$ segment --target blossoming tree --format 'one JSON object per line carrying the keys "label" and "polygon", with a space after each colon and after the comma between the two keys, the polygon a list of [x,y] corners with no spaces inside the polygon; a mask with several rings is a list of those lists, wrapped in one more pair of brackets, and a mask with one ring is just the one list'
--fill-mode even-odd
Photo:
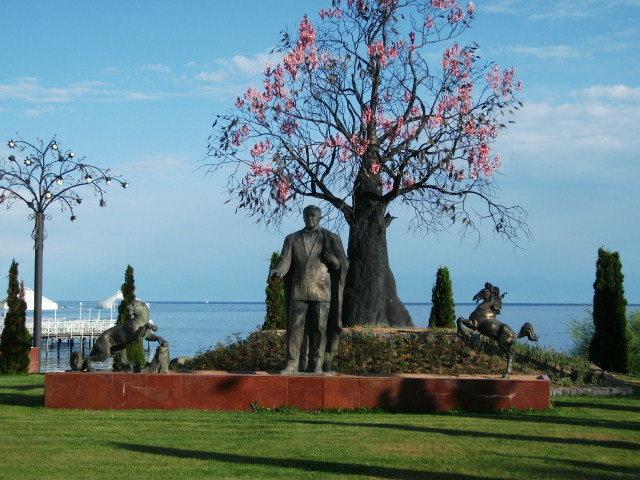
{"label": "blossoming tree", "polygon": [[[448,228],[453,224],[476,231],[484,220],[497,232],[513,240],[526,231],[524,210],[502,205],[495,198],[494,174],[501,166],[500,160],[490,147],[507,121],[504,117],[522,104],[515,98],[522,85],[514,79],[514,68],[502,70],[495,64],[480,64],[476,45],[459,45],[454,39],[467,29],[474,15],[474,3],[459,4],[457,0],[334,0],[329,9],[320,11],[316,26],[304,15],[295,37],[285,33],[278,49],[283,54],[281,63],[266,66],[262,88],[249,88],[230,113],[219,116],[213,126],[207,164],[210,172],[231,171],[227,186],[238,207],[266,222],[279,221],[291,210],[298,211],[308,199],[331,205],[334,220],[343,219],[349,226],[348,254],[350,265],[345,288],[343,317],[345,325],[412,326],[411,318],[397,295],[395,280],[389,266],[386,231],[394,217],[388,211],[393,201],[401,202],[414,214],[413,226],[428,231]],[[430,61],[437,53],[439,61]]]}

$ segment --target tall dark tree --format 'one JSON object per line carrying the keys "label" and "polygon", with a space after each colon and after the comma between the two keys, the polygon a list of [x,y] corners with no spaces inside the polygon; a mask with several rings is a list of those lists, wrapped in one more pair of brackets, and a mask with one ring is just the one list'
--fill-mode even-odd
{"label": "tall dark tree", "polygon": [[432,289],[432,306],[429,318],[429,328],[455,328],[455,305],[453,297],[453,290],[449,272],[447,267],[441,267],[437,270],[435,283]]}
{"label": "tall dark tree", "polygon": [[[287,315],[285,301],[285,296],[283,280],[280,277],[272,279],[267,274],[267,285],[265,289],[266,297],[266,315],[262,330],[281,330],[287,328]],[[279,252],[274,252],[270,260],[269,272],[275,268],[280,257]]]}
{"label": "tall dark tree", "polygon": [[589,347],[589,359],[604,370],[626,373],[628,351],[626,327],[626,309],[627,303],[624,294],[622,267],[618,252],[612,252],[599,248],[596,266],[596,278],[594,284],[593,312],[594,334]]}
{"label": "tall dark tree", "polygon": [[30,361],[29,356],[31,345],[31,337],[25,325],[27,305],[24,299],[24,286],[18,282],[18,265],[14,260],[11,265],[8,277],[7,301],[8,309],[4,321],[4,328],[0,341],[0,373],[6,374],[11,373],[28,373]]}
{"label": "tall dark tree", "polygon": [[[478,232],[482,221],[507,238],[514,239],[526,231],[524,211],[518,207],[506,207],[495,200],[493,173],[501,167],[499,157],[491,152],[491,145],[507,121],[504,117],[521,105],[515,96],[520,87],[512,67],[502,71],[497,65],[480,63],[476,44],[460,45],[452,40],[467,30],[474,15],[475,4],[460,5],[456,0],[334,0],[328,9],[319,11],[320,20],[314,25],[305,14],[296,34],[285,33],[279,49],[283,56],[282,63],[266,67],[263,88],[250,88],[235,102],[236,108],[215,120],[209,146],[209,171],[231,172],[227,188],[240,207],[265,222],[279,222],[288,212],[299,212],[308,201],[324,203],[325,218],[349,225],[348,254],[350,264],[344,292],[343,325],[413,325],[408,312],[399,299],[388,256],[387,231],[392,221],[391,205],[402,204],[414,214],[413,227],[431,231],[457,226]],[[432,60],[439,51],[440,60]]]}
{"label": "tall dark tree", "polygon": [[[132,306],[135,300],[135,291],[134,268],[128,265],[125,272],[124,281],[121,287],[121,291],[123,295],[123,300],[119,303],[118,311],[117,324],[125,324],[131,317],[129,308]],[[139,341],[126,347],[126,354],[129,361],[142,367],[146,364],[146,360],[143,347],[143,342]],[[114,369],[123,369],[118,356],[114,356]]]}

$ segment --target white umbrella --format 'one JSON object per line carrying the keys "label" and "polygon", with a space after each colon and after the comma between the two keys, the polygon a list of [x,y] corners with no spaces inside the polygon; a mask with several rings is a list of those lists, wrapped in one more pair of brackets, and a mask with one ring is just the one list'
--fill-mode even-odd
{"label": "white umbrella", "polygon": [[[27,304],[27,310],[31,311],[34,310],[34,305],[35,295],[33,290],[25,286],[25,300]],[[58,307],[57,303],[43,296],[42,297],[42,311],[50,311],[52,310],[57,311]],[[0,309],[8,310],[7,298],[6,300],[0,301]]]}
{"label": "white umbrella", "polygon": [[95,307],[97,309],[112,309],[114,305],[114,303],[118,300],[123,300],[123,295],[121,291],[120,290],[113,295],[97,303]]}
{"label": "white umbrella", "polygon": [[[110,318],[113,319],[113,314],[115,302],[119,300],[123,300],[123,295],[120,289],[115,294],[101,301],[96,304],[95,308],[99,310],[106,309],[110,310]],[[98,312],[98,320],[100,317],[100,312]]]}

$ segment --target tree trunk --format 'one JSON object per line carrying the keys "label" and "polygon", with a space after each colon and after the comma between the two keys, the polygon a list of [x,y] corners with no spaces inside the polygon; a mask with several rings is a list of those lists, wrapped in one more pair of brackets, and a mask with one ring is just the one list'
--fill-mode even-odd
{"label": "tree trunk", "polygon": [[[412,327],[413,323],[408,312],[398,297],[395,279],[389,265],[386,232],[392,217],[385,216],[386,204],[380,201],[380,197],[357,188],[354,194],[354,209],[350,224],[348,248],[349,267],[344,291],[343,326],[367,326]],[[364,182],[375,180],[370,178]]]}

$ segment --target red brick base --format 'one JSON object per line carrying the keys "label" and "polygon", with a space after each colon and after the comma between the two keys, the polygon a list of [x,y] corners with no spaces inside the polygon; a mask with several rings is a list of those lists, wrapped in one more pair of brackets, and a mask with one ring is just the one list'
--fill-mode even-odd
{"label": "red brick base", "polygon": [[40,348],[38,347],[31,347],[31,349],[29,355],[30,362],[29,367],[29,373],[39,373],[39,354]]}
{"label": "red brick base", "polygon": [[426,375],[376,376],[285,376],[262,373],[256,374],[232,374],[224,372],[151,374],[99,372],[91,373],[52,372],[45,374],[45,407],[50,408],[93,409],[191,409],[218,410],[252,410],[252,404],[262,407],[274,408],[279,406],[296,407],[302,410],[330,409],[379,408],[409,412],[413,411],[458,409],[479,411],[507,409],[513,407],[520,409],[548,409],[550,404],[550,387],[548,379],[521,376],[508,379],[481,377],[453,377]]}

